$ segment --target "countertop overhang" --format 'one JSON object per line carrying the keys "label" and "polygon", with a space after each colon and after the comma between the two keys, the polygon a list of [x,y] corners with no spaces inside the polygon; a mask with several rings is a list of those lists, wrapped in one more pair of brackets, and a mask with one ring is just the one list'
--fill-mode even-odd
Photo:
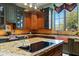
{"label": "countertop overhang", "polygon": [[[61,44],[63,44],[63,40],[59,40],[51,39],[44,38],[34,37],[36,38],[31,38],[22,40],[14,41],[4,43],[0,43],[0,55],[22,55],[31,56],[38,55],[43,51],[48,50],[52,47],[53,48]],[[47,47],[33,53],[26,51],[23,50],[18,48],[19,47],[24,45],[28,46],[28,45],[36,42],[40,42],[41,41],[47,41],[55,43]]]}

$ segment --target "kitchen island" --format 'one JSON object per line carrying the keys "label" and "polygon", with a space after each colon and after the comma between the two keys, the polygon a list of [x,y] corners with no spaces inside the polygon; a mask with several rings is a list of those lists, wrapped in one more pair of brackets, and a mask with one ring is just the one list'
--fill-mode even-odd
{"label": "kitchen island", "polygon": [[[21,56],[53,56],[54,55],[54,56],[59,56],[62,55],[62,51],[63,49],[62,49],[63,41],[62,40],[48,39],[48,38],[39,38],[39,37],[35,37],[35,38],[28,38],[28,39],[18,40],[18,41],[11,41],[11,42],[0,43],[0,54],[1,56],[5,56],[8,55],[8,56],[19,56],[20,54]],[[27,50],[25,50],[18,47],[25,47],[25,46],[29,46],[30,45],[31,46],[32,44],[43,41],[43,42],[51,42],[52,44],[50,44],[48,46],[45,46],[45,47],[43,46],[44,48],[42,48],[38,50],[33,52],[31,52]],[[39,45],[36,44],[36,45],[34,45],[34,47],[40,47],[40,44]],[[41,43],[42,44],[42,43]],[[37,46],[36,45],[37,45]]]}

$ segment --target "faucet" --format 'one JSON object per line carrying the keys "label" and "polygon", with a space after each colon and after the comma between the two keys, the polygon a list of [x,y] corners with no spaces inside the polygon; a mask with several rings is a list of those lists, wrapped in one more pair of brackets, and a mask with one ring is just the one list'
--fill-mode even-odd
{"label": "faucet", "polygon": [[32,32],[29,33],[32,34]]}
{"label": "faucet", "polygon": [[27,35],[25,35],[24,38],[29,38],[29,36]]}

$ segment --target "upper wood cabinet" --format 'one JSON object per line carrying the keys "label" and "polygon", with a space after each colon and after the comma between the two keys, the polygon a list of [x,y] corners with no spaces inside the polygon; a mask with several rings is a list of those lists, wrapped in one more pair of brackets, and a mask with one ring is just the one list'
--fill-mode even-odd
{"label": "upper wood cabinet", "polygon": [[36,11],[31,11],[26,13],[25,16],[25,22],[24,20],[25,24],[26,30],[27,28],[31,30],[36,30],[44,28],[44,20],[43,15],[40,11],[34,10]]}
{"label": "upper wood cabinet", "polygon": [[36,14],[32,14],[31,17],[31,28],[32,30],[35,29],[33,30],[38,29],[37,23],[38,19]]}
{"label": "upper wood cabinet", "polygon": [[25,12],[24,19],[24,29],[31,29],[31,13],[27,12]]}

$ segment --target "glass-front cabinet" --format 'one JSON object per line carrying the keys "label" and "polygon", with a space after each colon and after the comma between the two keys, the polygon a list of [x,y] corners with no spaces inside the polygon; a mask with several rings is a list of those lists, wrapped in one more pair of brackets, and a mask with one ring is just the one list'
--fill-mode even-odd
{"label": "glass-front cabinet", "polygon": [[16,9],[16,18],[17,22],[16,23],[16,27],[19,29],[23,29],[23,20],[24,18],[23,9],[19,7],[17,8]]}
{"label": "glass-front cabinet", "polygon": [[0,4],[0,28],[4,28],[4,5],[2,4]]}
{"label": "glass-front cabinet", "polygon": [[23,13],[24,9],[15,5],[16,4],[8,3],[0,3],[0,28],[5,28],[5,25],[7,25],[7,21],[8,22],[16,25],[13,26],[16,26],[17,29],[22,29],[23,27],[23,18],[24,20]]}

